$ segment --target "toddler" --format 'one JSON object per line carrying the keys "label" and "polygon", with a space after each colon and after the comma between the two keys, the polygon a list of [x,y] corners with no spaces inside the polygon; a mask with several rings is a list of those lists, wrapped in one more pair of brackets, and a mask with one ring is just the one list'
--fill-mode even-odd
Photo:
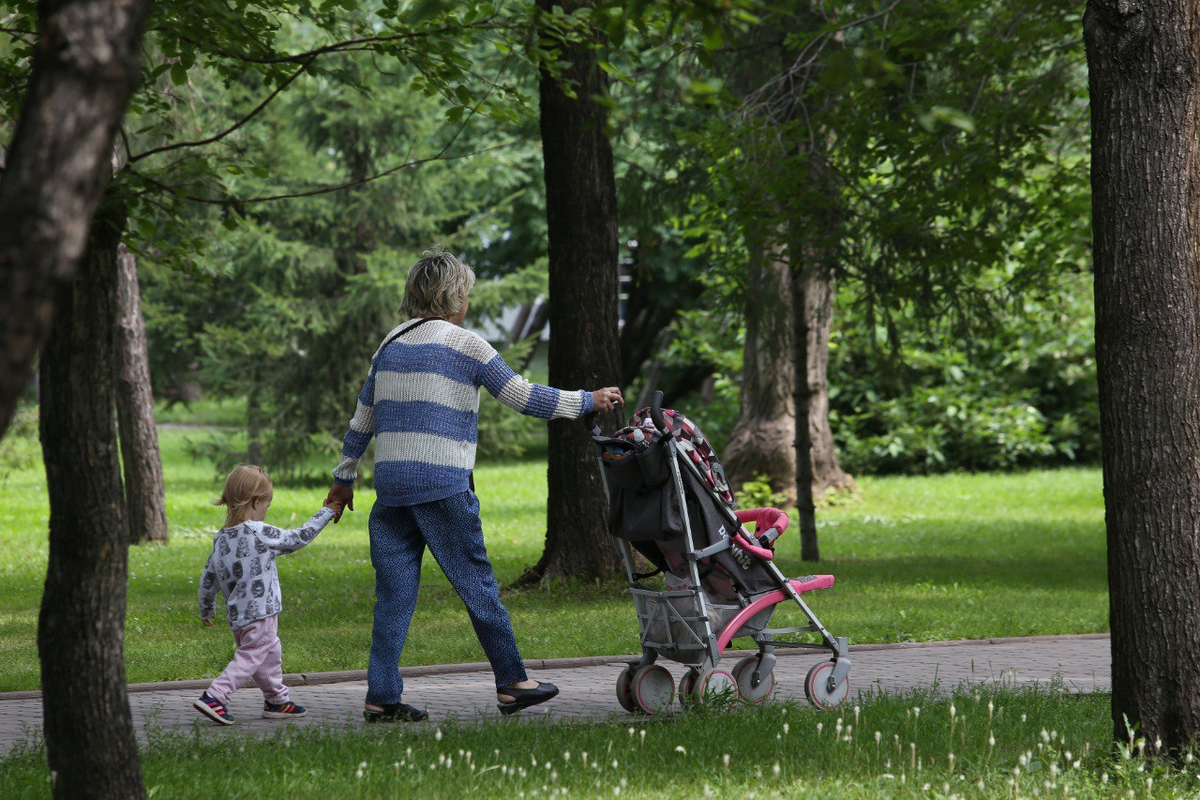
{"label": "toddler", "polygon": [[277,634],[278,616],[282,603],[274,557],[296,551],[309,544],[341,509],[340,503],[329,502],[300,528],[284,531],[263,523],[274,496],[270,477],[259,466],[238,466],[227,478],[221,498],[214,504],[227,506],[225,525],[214,537],[213,550],[204,567],[199,588],[200,620],[211,628],[215,614],[215,600],[218,589],[224,595],[227,617],[237,648],[233,660],[192,706],[223,726],[235,723],[226,706],[231,695],[253,678],[264,695],[263,718],[288,718],[304,716],[306,709],[291,702],[282,678],[281,644]]}

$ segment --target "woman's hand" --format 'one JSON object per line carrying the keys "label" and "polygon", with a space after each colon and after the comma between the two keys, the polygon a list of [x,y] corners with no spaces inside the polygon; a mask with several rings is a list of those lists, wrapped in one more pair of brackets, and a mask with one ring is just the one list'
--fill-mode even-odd
{"label": "woman's hand", "polygon": [[624,402],[619,388],[615,387],[606,387],[608,388],[599,389],[592,392],[593,402],[593,410],[597,412],[607,412],[612,410]]}
{"label": "woman's hand", "polygon": [[333,509],[334,513],[333,523],[337,524],[340,520],[344,510],[354,511],[353,501],[354,495],[353,487],[334,482],[323,504]]}

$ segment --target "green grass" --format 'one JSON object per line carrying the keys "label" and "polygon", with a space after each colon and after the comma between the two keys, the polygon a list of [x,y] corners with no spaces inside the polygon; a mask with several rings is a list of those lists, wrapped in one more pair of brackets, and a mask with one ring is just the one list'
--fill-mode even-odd
{"label": "green grass", "polygon": [[[1091,468],[1002,475],[955,475],[921,478],[861,479],[862,500],[820,513],[821,564],[801,563],[794,529],[779,544],[785,573],[829,572],[837,576],[836,587],[810,596],[810,604],[832,632],[860,643],[1106,631],[1107,625],[1104,530],[1099,472]],[[143,545],[131,550],[126,646],[127,672],[130,682],[211,677],[223,668],[232,652],[231,637],[222,627],[203,629],[197,621],[196,582],[222,514],[210,504],[220,488],[211,466],[188,457],[186,441],[206,433],[171,428],[162,432],[172,539],[167,546]],[[372,494],[362,491],[355,512],[329,528],[309,548],[278,561],[285,606],[281,618],[285,671],[308,671],[366,668],[374,590],[366,529]],[[7,472],[0,494],[0,691],[36,688],[39,680],[34,636],[46,561],[47,506],[43,471],[36,465]],[[619,586],[555,585],[545,589],[504,593],[524,657],[539,658],[629,653],[639,649],[632,604]],[[545,462],[481,465],[477,479],[488,546],[501,586],[513,581],[540,556],[544,536]],[[462,606],[431,558],[426,558],[418,607],[402,663],[408,665],[485,660]],[[325,489],[279,488],[268,521],[280,526],[297,525],[318,508]]]}
{"label": "green grass", "polygon": [[[192,797],[201,783],[211,796],[355,797],[576,796],[872,797],[1027,797],[1040,794],[1091,797],[1196,796],[1200,781],[1189,755],[1180,769],[1140,755],[1138,741],[1113,756],[1108,695],[1069,695],[1056,688],[1038,691],[980,687],[937,698],[926,692],[869,696],[835,714],[796,704],[772,704],[733,713],[700,709],[657,722],[635,717],[619,723],[521,723],[513,719],[425,725],[376,726],[358,731],[286,729],[267,739],[250,739],[225,730],[153,735],[141,758],[146,782],[154,797]],[[0,763],[0,796],[48,796],[44,753],[32,746]]]}
{"label": "green grass", "polygon": [[155,418],[160,423],[196,426],[206,425],[235,426],[243,424],[246,418],[246,404],[244,399],[233,399],[206,397],[187,404],[181,403],[168,404],[164,401],[155,402]]}

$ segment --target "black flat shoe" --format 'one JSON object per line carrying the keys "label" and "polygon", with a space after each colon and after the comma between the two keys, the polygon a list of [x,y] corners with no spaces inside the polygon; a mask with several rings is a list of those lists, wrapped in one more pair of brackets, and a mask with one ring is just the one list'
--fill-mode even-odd
{"label": "black flat shoe", "polygon": [[559,689],[551,683],[538,682],[538,686],[531,689],[523,689],[511,687],[505,687],[498,689],[498,693],[507,694],[515,699],[511,702],[498,702],[498,708],[503,715],[511,715],[525,708],[545,702],[553,698],[559,694]]}
{"label": "black flat shoe", "polygon": [[369,709],[364,709],[364,717],[367,723],[405,721],[414,722],[426,720],[429,716],[427,712],[404,703],[382,705],[383,711],[376,711]]}

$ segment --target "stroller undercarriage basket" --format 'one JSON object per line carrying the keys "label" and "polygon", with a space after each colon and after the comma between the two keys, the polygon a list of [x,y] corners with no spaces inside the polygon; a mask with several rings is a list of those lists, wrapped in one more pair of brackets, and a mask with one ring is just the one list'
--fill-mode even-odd
{"label": "stroller undercarriage basket", "polygon": [[[628,711],[664,711],[675,695],[674,677],[655,661],[660,657],[689,666],[678,688],[681,702],[700,701],[716,692],[730,691],[747,702],[761,702],[773,694],[775,647],[828,649],[832,658],[814,666],[805,682],[805,694],[813,705],[834,709],[848,698],[850,663],[847,639],[830,635],[800,595],[833,585],[833,575],[787,579],[773,562],[773,541],[788,525],[786,516],[772,508],[736,513],[719,464],[697,428],[677,412],[668,412],[672,424],[665,424],[661,391],[655,394],[653,408],[634,416],[634,426],[611,438],[592,426],[605,486],[609,497],[609,528],[626,570],[638,622],[643,656],[623,670],[617,682],[617,699]],[[720,668],[721,655],[737,637],[752,637],[758,648],[758,654],[743,659],[729,671]],[[808,625],[774,628],[769,627],[776,605],[794,601],[807,618]],[[749,533],[741,524],[746,518],[780,520],[772,530]],[[775,640],[777,635],[811,631],[819,634],[821,644]],[[657,569],[648,575],[635,572],[635,554],[642,554]],[[646,585],[643,580],[663,572],[667,585],[662,591]],[[694,436],[700,446],[680,434]]]}
{"label": "stroller undercarriage basket", "polygon": [[[653,648],[666,657],[683,664],[698,665],[703,663],[708,653],[707,635],[708,629],[723,630],[741,610],[741,605],[706,602],[701,604],[699,590],[670,590],[662,592],[645,589],[631,588],[642,636],[642,646]],[[761,632],[769,624],[774,608],[765,608],[740,626],[734,636],[751,636]]]}

